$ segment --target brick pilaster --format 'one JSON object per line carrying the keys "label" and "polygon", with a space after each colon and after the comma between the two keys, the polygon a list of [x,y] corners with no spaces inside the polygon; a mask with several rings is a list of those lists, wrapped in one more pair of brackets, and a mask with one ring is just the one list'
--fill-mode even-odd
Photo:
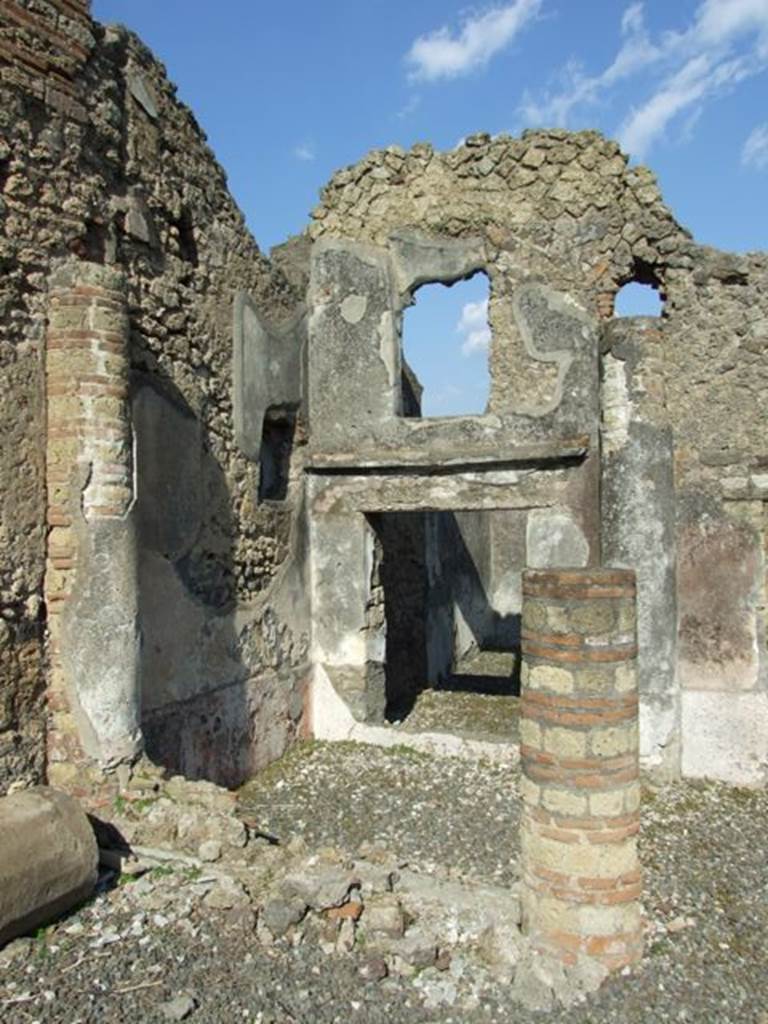
{"label": "brick pilaster", "polygon": [[48,615],[50,675],[48,699],[49,708],[48,759],[51,782],[68,774],[85,761],[73,705],[73,696],[77,681],[67,678],[61,647],[68,639],[61,620],[77,576],[79,551],[82,557],[83,531],[103,520],[125,520],[134,501],[132,439],[128,407],[128,324],[122,278],[116,271],[98,265],[72,262],[53,273],[49,295],[49,319],[46,350],[47,433],[46,464],[48,533],[45,593]]}

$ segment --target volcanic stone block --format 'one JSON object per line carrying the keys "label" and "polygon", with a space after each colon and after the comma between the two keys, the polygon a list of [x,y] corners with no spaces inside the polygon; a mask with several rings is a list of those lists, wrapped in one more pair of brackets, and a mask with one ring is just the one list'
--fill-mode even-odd
{"label": "volcanic stone block", "polygon": [[94,888],[97,877],[98,853],[96,838],[86,815],[74,798],[48,787],[38,787],[0,799],[0,946],[10,940],[54,919],[86,899]]}

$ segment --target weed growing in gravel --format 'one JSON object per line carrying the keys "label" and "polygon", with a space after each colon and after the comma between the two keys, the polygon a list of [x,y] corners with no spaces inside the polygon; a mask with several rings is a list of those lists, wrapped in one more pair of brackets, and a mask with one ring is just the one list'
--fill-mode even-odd
{"label": "weed growing in gravel", "polygon": [[35,941],[34,954],[35,957],[42,960],[49,960],[52,955],[49,946],[49,940],[55,930],[55,925],[48,925],[37,928],[32,935]]}
{"label": "weed growing in gravel", "polygon": [[396,744],[392,746],[381,748],[383,754],[407,759],[414,761],[424,761],[429,759],[429,755],[424,752],[404,744]]}
{"label": "weed growing in gravel", "polygon": [[159,865],[151,869],[150,874],[153,878],[160,878],[174,875],[176,869],[171,865]]}

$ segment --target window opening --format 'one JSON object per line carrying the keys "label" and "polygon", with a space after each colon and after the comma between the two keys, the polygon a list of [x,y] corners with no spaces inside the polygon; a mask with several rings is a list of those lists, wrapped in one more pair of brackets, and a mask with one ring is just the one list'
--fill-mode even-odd
{"label": "window opening", "polygon": [[437,283],[422,285],[414,294],[414,303],[404,311],[402,332],[403,374],[403,415],[432,417],[483,414],[486,410],[490,391],[489,354],[491,335],[488,319],[490,284],[487,274],[479,270],[470,278],[449,284]]}
{"label": "window opening", "polygon": [[663,302],[658,288],[650,284],[637,281],[631,281],[624,285],[615,296],[614,313],[616,317],[639,316],[661,316],[663,311]]}
{"label": "window opening", "polygon": [[270,407],[264,416],[260,460],[259,500],[274,500],[281,501],[286,499],[290,477],[290,470],[296,424],[296,409],[281,407]]}

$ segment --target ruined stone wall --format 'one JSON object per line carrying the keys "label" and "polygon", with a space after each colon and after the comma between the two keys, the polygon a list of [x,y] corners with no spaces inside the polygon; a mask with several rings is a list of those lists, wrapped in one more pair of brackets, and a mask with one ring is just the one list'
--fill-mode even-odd
{"label": "ruined stone wall", "polygon": [[[767,257],[730,256],[697,245],[669,213],[649,170],[629,166],[616,145],[593,132],[532,132],[518,139],[477,134],[446,154],[424,145],[378,151],[333,176],[304,238],[287,244],[272,267],[253,242],[201,131],[150,52],[128,31],[93,24],[86,0],[4,0],[0,13],[0,788],[12,778],[40,778],[44,769],[44,691],[61,653],[44,643],[48,601],[42,598],[47,546],[49,596],[63,573],[62,601],[95,576],[82,549],[74,560],[51,514],[89,506],[80,493],[97,479],[134,472],[124,517],[136,537],[135,574],[143,730],[150,754],[173,769],[233,782],[280,752],[295,734],[302,710],[308,626],[302,463],[295,450],[306,440],[302,382],[303,297],[314,303],[309,334],[320,357],[313,391],[318,474],[354,469],[367,448],[362,491],[381,468],[377,502],[349,505],[352,513],[473,509],[489,516],[492,553],[484,569],[511,623],[519,613],[518,577],[523,566],[618,564],[637,569],[642,756],[648,766],[762,782],[768,761],[765,574]],[[397,320],[419,283],[460,278],[482,268],[490,277],[491,393],[487,415],[440,422],[404,418]],[[100,278],[99,267],[118,270],[127,362],[116,380],[86,380],[78,343],[99,355],[98,313],[88,304],[88,341],[65,314],[52,315],[53,281],[71,276],[73,293]],[[124,453],[100,470],[93,439],[78,422],[69,456],[85,475],[47,469],[43,441],[90,414],[93,392],[103,386],[104,406],[125,402]],[[632,279],[658,287],[666,302],[658,326],[638,321],[602,333],[601,380],[597,382],[597,323],[611,321],[616,291]],[[69,682],[51,704],[49,752],[77,773]],[[473,470],[520,444],[538,452],[504,471],[505,503],[478,492]],[[425,500],[431,472],[458,453],[467,460],[464,481]],[[554,475],[521,505],[513,488],[544,460]],[[58,328],[66,335],[53,389],[44,384],[46,336],[56,350]],[[275,479],[259,495],[259,449],[265,443]],[[267,438],[248,401],[254,394],[271,418]],[[92,636],[102,624],[95,592],[86,614]],[[402,487],[390,473],[392,457],[413,476]],[[253,382],[266,352],[271,374]],[[322,506],[327,483],[318,479],[315,496]],[[339,352],[349,361],[350,373],[338,374]],[[346,509],[336,525],[346,544]]]}
{"label": "ruined stone wall", "polygon": [[16,776],[39,780],[44,770],[44,686],[42,636],[42,588],[45,546],[43,345],[46,303],[46,274],[53,253],[66,254],[67,244],[83,234],[70,221],[67,201],[71,195],[65,167],[57,168],[57,158],[70,148],[73,135],[84,134],[85,112],[74,81],[94,48],[87,3],[62,0],[49,4],[3,3],[0,15],[0,789]]}
{"label": "ruined stone wall", "polygon": [[[173,598],[175,619],[154,615],[155,605],[140,607],[141,626],[153,620],[155,632],[143,646],[144,727],[151,753],[176,769],[229,781],[279,752],[294,733],[302,702],[293,685],[301,672],[302,638],[289,633],[269,599],[269,589],[295,542],[291,502],[258,503],[258,464],[244,458],[234,436],[231,392],[233,299],[237,289],[247,290],[277,323],[293,314],[297,294],[258,250],[227,190],[225,178],[191,113],[178,101],[162,67],[136,38],[121,28],[102,28],[89,20],[87,3],[69,0],[41,3],[5,2],[0,11],[0,202],[0,371],[3,379],[0,400],[0,622],[0,788],[14,776],[39,778],[43,774],[44,605],[41,601],[46,543],[44,461],[45,412],[44,349],[51,272],[68,260],[111,266],[122,270],[129,330],[130,392],[137,458],[135,508],[140,547],[139,586],[157,585],[161,602]],[[181,663],[170,632],[181,627],[196,637],[191,659]]]}
{"label": "ruined stone wall", "polygon": [[[760,253],[734,257],[696,244],[666,208],[650,170],[629,165],[617,146],[593,132],[525,132],[520,139],[474,135],[454,150],[440,154],[427,144],[376,151],[335,175],[324,190],[308,231],[312,239],[348,238],[391,249],[401,233],[415,230],[432,237],[482,239],[491,286],[490,416],[537,415],[558,397],[558,364],[533,358],[518,295],[532,284],[557,292],[570,304],[606,322],[612,319],[615,295],[622,285],[633,280],[658,288],[666,304],[657,326],[629,321],[620,336],[606,336],[601,364],[603,475],[601,545],[612,564],[638,568],[642,755],[646,764],[660,770],[754,782],[765,781],[768,761],[768,675],[765,634],[766,373],[768,259]],[[542,566],[564,564],[553,538],[561,526],[550,517],[537,524],[529,518],[524,563]]]}
{"label": "ruined stone wall", "polygon": [[567,293],[592,314],[612,315],[613,297],[621,284],[646,273],[646,266],[687,267],[691,240],[664,205],[652,174],[644,168],[629,168],[617,145],[594,132],[524,132],[522,139],[473,135],[453,151],[436,152],[428,144],[417,144],[408,153],[396,147],[370,153],[363,161],[336,174],[323,191],[321,204],[313,211],[310,237],[345,236],[386,245],[391,233],[407,227],[450,237],[482,236],[491,280],[490,323],[492,331],[490,412],[520,412],[554,398],[558,367],[534,362],[525,347],[513,309],[515,291],[523,284],[538,282]]}
{"label": "ruined stone wall", "polygon": [[674,434],[678,558],[679,670],[683,738],[682,765],[686,774],[707,775],[715,771],[722,777],[741,782],[764,782],[768,777],[768,660],[766,656],[766,500],[768,493],[768,258],[765,254],[734,256],[703,248],[695,254],[689,274],[677,271],[669,276],[665,344],[667,404]]}

